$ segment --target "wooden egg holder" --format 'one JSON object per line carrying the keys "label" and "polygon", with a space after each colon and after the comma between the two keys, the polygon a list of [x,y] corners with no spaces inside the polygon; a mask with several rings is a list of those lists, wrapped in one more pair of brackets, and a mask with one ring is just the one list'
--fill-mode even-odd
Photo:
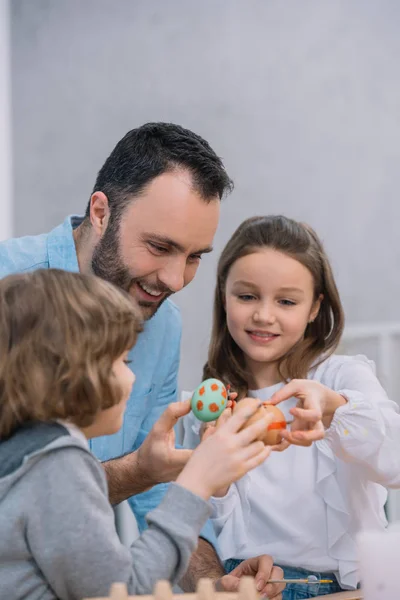
{"label": "wooden egg holder", "polygon": [[[101,598],[83,599],[86,600],[259,600],[260,597],[252,577],[242,577],[240,581],[239,590],[237,593],[231,592],[215,592],[213,583],[211,579],[200,579],[198,583],[196,593],[174,594],[169,581],[158,581],[155,587],[153,595],[137,595],[129,596],[126,585],[121,583],[116,583],[111,586],[110,595],[105,598]],[[335,594],[315,597],[314,600],[362,600],[362,595],[360,590],[344,592]]]}

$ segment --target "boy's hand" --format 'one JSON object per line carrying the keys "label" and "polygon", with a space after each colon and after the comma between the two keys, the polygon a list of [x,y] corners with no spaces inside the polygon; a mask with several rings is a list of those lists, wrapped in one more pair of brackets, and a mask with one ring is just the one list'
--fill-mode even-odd
{"label": "boy's hand", "polygon": [[[217,427],[219,427],[231,417],[232,413],[232,409],[230,407],[224,410],[224,411],[216,421],[211,422],[203,424],[200,430],[201,440],[204,441],[217,430]],[[216,497],[224,497],[228,493],[230,485],[222,487],[217,490],[215,490],[213,496]]]}
{"label": "boy's hand", "polygon": [[217,428],[227,421],[232,415],[232,402],[230,405],[228,402],[228,406],[216,420],[209,422],[205,422],[201,424],[200,431],[200,436],[202,442],[215,432]]}
{"label": "boy's hand", "polygon": [[236,410],[233,416],[225,415],[226,420],[219,426],[214,428],[197,448],[177,480],[179,484],[200,496],[207,499],[218,491],[226,487],[263,462],[270,453],[270,449],[257,439],[273,419],[271,414],[266,416],[245,429],[240,430],[246,422],[258,409],[260,405],[260,400],[253,399],[253,406],[247,405]]}

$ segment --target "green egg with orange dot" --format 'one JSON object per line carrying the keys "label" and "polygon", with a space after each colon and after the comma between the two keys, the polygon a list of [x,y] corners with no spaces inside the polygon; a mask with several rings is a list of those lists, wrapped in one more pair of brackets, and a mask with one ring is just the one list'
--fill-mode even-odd
{"label": "green egg with orange dot", "polygon": [[220,416],[227,406],[228,396],[226,388],[222,382],[217,379],[211,378],[202,382],[194,392],[191,401],[191,407],[193,412],[198,419],[204,422],[214,421]]}

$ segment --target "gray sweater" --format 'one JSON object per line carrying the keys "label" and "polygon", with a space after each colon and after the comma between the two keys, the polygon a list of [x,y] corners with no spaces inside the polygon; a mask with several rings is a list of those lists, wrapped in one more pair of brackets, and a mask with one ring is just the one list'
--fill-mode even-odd
{"label": "gray sweater", "polygon": [[198,535],[210,512],[208,503],[176,484],[172,484],[160,506],[147,516],[149,528],[128,548],[122,545],[116,532],[113,511],[108,499],[106,478],[102,466],[89,450],[84,442],[71,435],[68,429],[57,423],[47,424],[34,424],[20,429],[9,439],[0,443],[0,598],[32,600],[79,600],[85,597],[107,596],[112,582],[125,582],[131,594],[151,593],[155,582],[160,579],[167,579],[174,583],[180,579],[187,568],[191,554],[197,545]]}

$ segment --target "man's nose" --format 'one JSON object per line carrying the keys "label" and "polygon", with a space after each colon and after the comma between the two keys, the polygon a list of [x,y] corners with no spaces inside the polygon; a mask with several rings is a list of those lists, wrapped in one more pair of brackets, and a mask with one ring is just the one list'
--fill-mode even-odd
{"label": "man's nose", "polygon": [[185,257],[174,257],[172,260],[172,257],[158,274],[158,278],[161,283],[173,293],[180,291],[184,286],[185,278],[184,278],[186,266],[186,262]]}

